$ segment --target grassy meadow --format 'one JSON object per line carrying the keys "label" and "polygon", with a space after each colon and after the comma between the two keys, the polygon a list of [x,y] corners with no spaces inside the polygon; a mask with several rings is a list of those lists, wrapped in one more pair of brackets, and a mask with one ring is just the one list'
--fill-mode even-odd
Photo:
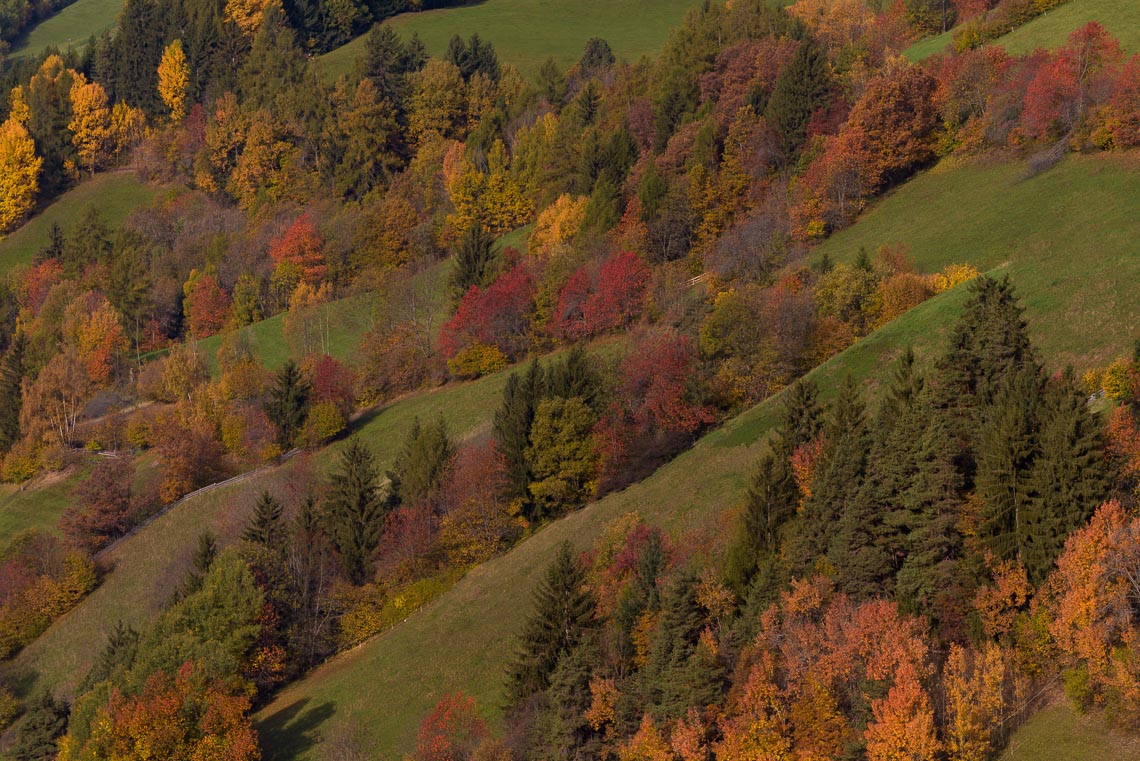
{"label": "grassy meadow", "polygon": [[[1131,53],[1140,52],[1140,4],[1132,0],[1071,0],[993,42],[1014,54],[1024,54],[1040,48],[1054,49],[1062,45],[1073,31],[1091,21],[1097,21],[1119,40],[1125,51]],[[912,61],[919,61],[946,50],[952,40],[952,31],[919,40],[903,53]]]}
{"label": "grassy meadow", "polygon": [[[334,660],[285,690],[258,717],[267,761],[310,759],[319,736],[350,720],[389,758],[412,749],[418,720],[447,692],[462,691],[475,697],[484,713],[493,721],[500,715],[502,675],[512,650],[505,645],[518,632],[528,610],[530,593],[557,545],[564,540],[586,549],[612,520],[632,511],[675,532],[694,527],[712,532],[728,531],[752,467],[779,412],[778,395],[733,419],[645,480],[544,528],[505,555],[476,568],[439,599],[395,629]],[[1140,284],[1140,260],[1133,245],[1140,233],[1140,219],[1132,212],[1140,186],[1135,157],[1074,158],[1038,177],[1022,181],[1023,167],[941,166],[900,188],[851,229],[821,247],[837,259],[855,256],[861,244],[872,248],[883,242],[907,241],[919,267],[931,271],[951,262],[971,262],[995,275],[1010,274],[1024,299],[1033,334],[1052,362],[1097,363],[1127,350],[1140,330],[1140,302],[1129,296]],[[873,395],[876,375],[909,344],[922,359],[941,349],[944,333],[959,313],[967,291],[961,287],[929,300],[838,355],[811,373],[827,395],[844,375],[851,374]],[[1082,222],[1065,231],[1064,215]]]}
{"label": "grassy meadow", "polygon": [[115,26],[117,16],[125,0],[77,0],[75,2],[38,24],[16,43],[9,54],[10,58],[36,57],[49,47],[54,47],[62,51],[72,48],[78,51],[85,49],[92,35],[97,37]]}
{"label": "grassy meadow", "polygon": [[[578,0],[562,3],[551,3],[544,0],[482,0],[455,7],[403,14],[386,21],[405,39],[417,32],[432,56],[443,56],[454,33],[467,37],[474,33],[493,44],[500,59],[517,67],[525,77],[533,77],[546,59],[551,57],[564,71],[579,59],[588,39],[598,36],[606,39],[618,57],[633,61],[644,55],[655,55],[672,29],[679,25],[688,10],[698,5],[697,0]],[[364,51],[365,34],[321,57],[326,73],[333,78],[349,71]]]}
{"label": "grassy meadow", "polygon": [[49,241],[49,232],[52,224],[58,224],[65,233],[79,222],[89,206],[95,206],[111,229],[117,228],[135,208],[150,202],[158,192],[154,187],[143,184],[132,171],[116,171],[97,175],[64,193],[13,232],[0,239],[0,274],[16,266],[30,263],[34,257]]}

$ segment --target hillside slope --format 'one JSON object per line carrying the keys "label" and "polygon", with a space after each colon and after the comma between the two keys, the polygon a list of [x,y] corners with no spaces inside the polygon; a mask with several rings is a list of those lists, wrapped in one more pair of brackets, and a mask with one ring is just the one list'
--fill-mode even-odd
{"label": "hillside slope", "polygon": [[[1140,5],[1130,0],[1071,0],[1065,4],[998,39],[991,44],[1002,46],[1011,53],[1024,54],[1039,48],[1054,49],[1060,46],[1074,30],[1091,21],[1098,21],[1119,41],[1126,52],[1140,52]],[[919,61],[946,50],[952,41],[953,30],[918,41],[903,53],[912,61]]]}
{"label": "hillside slope", "polygon": [[[779,408],[778,396],[731,420],[646,480],[548,526],[504,556],[475,569],[445,595],[394,630],[333,661],[281,693],[258,717],[267,760],[308,759],[320,736],[349,719],[389,757],[411,749],[418,722],[444,693],[462,691],[473,696],[490,719],[500,713],[502,676],[512,653],[510,643],[529,610],[529,594],[558,543],[567,540],[586,548],[611,520],[631,510],[671,530],[692,526],[724,531]],[[1140,327],[1140,302],[1129,296],[1140,283],[1140,258],[1134,254],[1140,221],[1133,212],[1140,188],[1136,157],[1071,158],[1051,173],[1021,182],[1022,167],[941,167],[902,187],[853,228],[824,246],[838,258],[855,255],[860,245],[906,240],[921,268],[929,270],[951,261],[973,261],[997,274],[1011,274],[1027,307],[1033,335],[1056,362],[1094,363],[1127,349]],[[941,336],[958,314],[966,292],[962,287],[931,299],[826,363],[811,374],[827,395],[838,379],[849,372],[873,392],[875,375],[908,344],[921,358],[940,348]],[[1065,210],[1083,221],[1079,229],[1063,233]],[[1073,315],[1086,308],[1095,316],[1090,323],[1075,321]]]}
{"label": "hillside slope", "polygon": [[[696,0],[582,0],[553,4],[539,0],[485,0],[477,3],[397,16],[386,22],[406,38],[417,32],[432,56],[444,56],[451,36],[458,34],[467,37],[474,33],[493,44],[500,59],[517,67],[525,76],[533,77],[546,59],[552,57],[563,71],[578,60],[588,39],[598,36],[606,39],[618,57],[632,61],[658,51],[672,29],[679,25],[688,10],[698,5]],[[366,34],[320,57],[328,74],[333,77],[348,71],[363,52]]]}

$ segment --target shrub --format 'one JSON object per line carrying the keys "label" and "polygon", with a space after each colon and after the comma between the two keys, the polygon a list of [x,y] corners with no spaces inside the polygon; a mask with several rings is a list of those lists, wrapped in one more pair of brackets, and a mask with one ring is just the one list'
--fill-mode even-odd
{"label": "shrub", "polygon": [[347,422],[346,417],[335,401],[327,400],[314,404],[311,408],[301,431],[299,443],[304,447],[315,447],[329,440],[345,429]]}
{"label": "shrub", "polygon": [[449,371],[458,378],[469,379],[496,372],[505,368],[508,364],[508,358],[496,347],[480,343],[476,343],[458,352],[447,364]]}

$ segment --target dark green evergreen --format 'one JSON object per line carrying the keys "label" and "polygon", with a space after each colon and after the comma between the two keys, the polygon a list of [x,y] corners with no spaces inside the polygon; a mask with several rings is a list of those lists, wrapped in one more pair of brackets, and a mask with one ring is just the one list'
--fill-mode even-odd
{"label": "dark green evergreen", "polygon": [[277,4],[270,4],[265,9],[260,26],[254,37],[252,46],[238,77],[244,106],[255,108],[268,108],[274,105],[278,97],[302,83],[306,70],[306,63],[303,53],[297,45],[293,30],[289,27],[281,6]]}
{"label": "dark green evergreen", "polygon": [[635,652],[633,633],[638,621],[647,611],[654,612],[660,608],[659,579],[666,569],[666,558],[661,533],[652,529],[638,555],[631,579],[620,597],[614,617],[618,630],[618,635],[615,650],[620,663],[624,669],[632,669]]}
{"label": "dark green evergreen", "polygon": [[598,659],[592,636],[588,638],[559,660],[551,675],[549,687],[546,694],[546,710],[550,713],[547,736],[535,739],[531,746],[540,751],[535,757],[574,759],[600,758],[602,735],[591,727],[586,717],[593,700],[590,683],[594,665]]}
{"label": "dark green evergreen", "polygon": [[27,705],[24,716],[15,729],[9,758],[15,761],[51,761],[56,758],[58,751],[58,739],[66,732],[68,721],[68,704],[56,700],[49,690],[41,690]]}
{"label": "dark green evergreen", "polygon": [[278,442],[283,451],[291,449],[308,415],[312,387],[293,360],[288,360],[277,374],[274,385],[264,406],[266,413],[278,428]]}
{"label": "dark green evergreen", "polygon": [[282,523],[283,508],[280,502],[267,491],[263,491],[255,507],[254,514],[249,524],[242,533],[243,540],[261,545],[271,549],[280,549],[280,544],[284,534]]}
{"label": "dark green evergreen", "polygon": [[492,434],[497,450],[505,460],[507,484],[505,497],[520,500],[524,507],[529,504],[529,486],[532,480],[532,472],[526,456],[527,449],[530,445],[530,435],[537,407],[544,394],[545,383],[543,370],[535,358],[524,373],[515,372],[509,377],[504,389],[502,402],[494,417]]}
{"label": "dark green evergreen", "polygon": [[552,58],[548,58],[540,67],[537,77],[537,86],[540,93],[556,111],[560,110],[565,100],[567,92],[567,84],[566,79],[561,69]]}
{"label": "dark green evergreen", "polygon": [[651,644],[646,666],[640,675],[642,692],[646,706],[657,721],[662,722],[679,718],[692,706],[716,705],[721,701],[725,682],[724,666],[706,649],[698,646],[701,633],[708,623],[706,613],[697,601],[697,578],[686,570],[669,588],[662,602],[659,624]]}
{"label": "dark green evergreen", "polygon": [[598,37],[593,37],[588,40],[585,46],[584,51],[579,61],[579,71],[583,77],[590,77],[599,75],[609,69],[616,61],[613,51],[607,41]]}
{"label": "dark green evergreen", "polygon": [[388,495],[390,504],[412,503],[427,497],[439,487],[454,457],[455,449],[450,440],[446,424],[441,416],[433,423],[425,426],[416,418],[394,463],[393,467],[387,474],[389,481]]}
{"label": "dark green evergreen", "polygon": [[1107,496],[1109,483],[1105,453],[1100,423],[1088,408],[1084,394],[1075,382],[1072,371],[1068,369],[1046,389],[1038,427],[1038,454],[1029,477],[1029,542],[1023,555],[1023,562],[1033,583],[1040,583],[1051,570],[1069,534],[1084,524]]}
{"label": "dark green evergreen", "polygon": [[596,626],[593,618],[595,601],[587,585],[585,569],[578,562],[570,543],[564,542],[559,546],[554,559],[534,593],[533,610],[520,636],[519,650],[509,670],[507,687],[510,703],[516,704],[549,687],[552,676],[560,661],[577,647],[585,634]]}
{"label": "dark green evergreen", "polygon": [[372,451],[354,437],[348,443],[341,455],[338,469],[331,475],[326,501],[329,534],[339,554],[346,575],[353,584],[363,584],[371,575],[373,556],[378,546],[389,509],[388,504],[381,493],[378,481],[379,472]]}
{"label": "dark green evergreen", "polygon": [[546,373],[546,396],[566,399],[578,397],[596,413],[600,413],[603,405],[603,383],[594,361],[581,346],[574,345],[562,360],[551,364]]}
{"label": "dark green evergreen", "polygon": [[800,44],[791,62],[782,71],[775,82],[765,110],[765,117],[779,134],[783,150],[789,160],[794,160],[805,142],[807,127],[814,113],[826,104],[829,95],[834,86],[830,63],[824,50],[810,39]]}
{"label": "dark green evergreen", "polygon": [[456,250],[454,267],[451,274],[450,285],[453,298],[460,299],[473,286],[486,286],[492,278],[495,260],[494,237],[476,221],[463,235]]}
{"label": "dark green evergreen", "polygon": [[465,80],[468,80],[477,73],[483,73],[493,82],[497,82],[501,74],[501,68],[492,44],[481,39],[478,33],[474,33],[466,42],[457,34],[451,38],[445,58],[456,66]]}
{"label": "dark green evergreen", "polygon": [[1032,526],[1031,477],[1040,449],[1036,434],[1040,424],[1041,400],[1044,390],[1041,376],[1034,370],[1024,368],[1008,377],[992,403],[983,410],[981,425],[976,438],[976,469],[975,484],[982,511],[979,532],[983,545],[999,558],[1022,560],[1029,547]]}
{"label": "dark green evergreen", "polygon": [[113,39],[114,76],[113,89],[109,94],[116,101],[121,100],[142,109],[151,117],[158,115],[163,107],[158,91],[158,81],[157,72],[164,49],[165,20],[160,18],[158,6],[152,0],[127,0],[119,16],[119,24]]}
{"label": "dark green evergreen", "polygon": [[848,375],[841,384],[823,432],[823,447],[815,465],[811,485],[811,494],[805,499],[788,552],[791,569],[797,575],[814,573],[818,563],[828,552],[837,525],[849,511],[858,510],[858,497],[865,477],[871,441],[864,402],[854,380]]}
{"label": "dark green evergreen", "polygon": [[20,437],[20,415],[22,408],[22,383],[24,372],[24,357],[27,341],[22,330],[18,329],[0,364],[0,454],[9,450]]}
{"label": "dark green evergreen", "polygon": [[206,531],[199,535],[197,544],[191,557],[191,568],[180,586],[175,591],[170,602],[171,606],[199,591],[202,587],[205,578],[218,555],[217,536],[211,531]]}

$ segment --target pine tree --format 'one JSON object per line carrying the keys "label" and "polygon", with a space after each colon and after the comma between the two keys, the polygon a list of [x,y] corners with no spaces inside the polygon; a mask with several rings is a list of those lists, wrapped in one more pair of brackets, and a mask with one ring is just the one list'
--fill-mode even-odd
{"label": "pine tree", "polygon": [[1008,378],[993,402],[984,409],[976,447],[976,492],[981,501],[982,514],[979,535],[984,545],[999,558],[1022,560],[1029,541],[1031,504],[1030,478],[1040,450],[1036,435],[1043,389],[1040,375],[1034,370],[1023,368]]}
{"label": "pine tree", "polygon": [[217,537],[212,531],[206,531],[199,535],[197,544],[191,558],[191,569],[182,583],[175,591],[171,600],[172,605],[199,591],[202,587],[206,576],[218,555]]}
{"label": "pine tree", "polygon": [[989,277],[978,277],[968,284],[969,296],[961,316],[952,330],[949,347],[938,366],[939,405],[954,412],[959,422],[954,435],[967,440],[980,421],[981,410],[993,402],[1008,377],[1024,367],[1037,367],[1037,360],[1028,333],[1022,307],[1018,304],[1012,283],[1007,276],[999,281]]}
{"label": "pine tree", "polygon": [[1089,410],[1084,395],[1077,386],[1071,368],[1047,387],[1038,428],[1039,453],[1029,477],[1028,541],[1023,560],[1032,582],[1040,583],[1050,571],[1069,534],[1088,520],[1107,495],[1108,483],[1104,446],[1098,421]]}
{"label": "pine tree", "polygon": [[484,287],[491,279],[495,257],[493,236],[476,221],[464,234],[456,251],[454,267],[451,274],[450,284],[453,297],[458,300],[473,286]]}
{"label": "pine tree", "polygon": [[307,417],[312,387],[309,381],[304,377],[294,361],[289,359],[277,374],[274,386],[264,406],[266,413],[278,428],[278,443],[284,451],[292,447]]}
{"label": "pine tree", "polygon": [[896,441],[900,446],[904,436],[912,439],[907,458],[914,470],[887,519],[896,530],[901,530],[899,538],[905,557],[897,575],[897,595],[905,611],[927,615],[937,625],[948,623],[948,617],[956,617],[966,609],[966,602],[952,598],[962,550],[962,537],[958,528],[962,502],[963,478],[956,465],[957,448],[943,415],[934,408],[926,394],[908,416],[919,424],[900,427]]}
{"label": "pine tree", "polygon": [[697,599],[697,579],[691,572],[685,571],[670,587],[663,601],[658,627],[651,645],[647,664],[640,676],[642,693],[652,714],[660,721],[680,718],[689,707],[713,705],[719,702],[724,683],[723,667],[699,646],[701,634],[706,625],[706,616]]}
{"label": "pine tree", "polygon": [[240,88],[244,104],[254,108],[271,108],[279,96],[304,81],[306,64],[303,53],[297,45],[293,30],[289,28],[280,4],[268,4],[265,9],[249,55],[239,73]]}
{"label": "pine tree", "polygon": [[412,503],[427,497],[439,487],[454,457],[455,450],[450,440],[446,424],[440,415],[435,423],[425,426],[416,418],[394,463],[392,470],[388,472],[390,504]]}
{"label": "pine tree", "polygon": [[546,374],[546,396],[567,399],[576,397],[580,399],[596,413],[601,411],[602,381],[593,361],[583,348],[575,345],[561,361],[551,365]]}
{"label": "pine tree", "polygon": [[267,491],[263,491],[255,507],[255,511],[250,523],[242,533],[243,540],[261,545],[271,549],[280,549],[279,542],[283,538],[282,517],[283,509],[281,503]]}
{"label": "pine tree", "polygon": [[379,99],[386,99],[399,114],[403,114],[410,91],[405,69],[406,61],[406,49],[394,30],[388,25],[378,23],[373,26],[365,40],[365,53],[362,61],[363,75],[371,80],[376,87]]}
{"label": "pine tree", "polygon": [[585,716],[592,703],[590,680],[594,665],[598,658],[596,648],[588,638],[559,660],[552,674],[546,696],[547,709],[551,714],[549,736],[536,738],[531,747],[541,752],[531,757],[572,758],[597,758],[601,749],[601,735],[591,727]]}
{"label": "pine tree", "polygon": [[792,60],[780,74],[775,83],[765,111],[765,118],[778,132],[785,155],[791,160],[795,159],[806,138],[807,126],[816,111],[826,105],[827,98],[833,86],[830,65],[827,60],[826,52],[813,42],[809,40],[801,43]]}
{"label": "pine tree", "polygon": [[388,508],[378,486],[378,472],[373,453],[354,437],[342,453],[338,470],[331,475],[326,505],[330,535],[339,553],[347,577],[354,584],[364,583],[370,575],[373,555],[379,544]]}
{"label": "pine tree", "polygon": [[865,476],[871,440],[867,424],[865,406],[854,381],[849,375],[841,385],[823,433],[824,443],[811,483],[811,495],[804,501],[794,540],[788,552],[792,570],[800,574],[812,574],[816,564],[828,551],[834,524],[857,506],[857,499]]}
{"label": "pine tree", "polygon": [[659,578],[665,570],[666,560],[661,534],[658,530],[652,530],[638,556],[633,572],[633,576],[619,600],[614,619],[618,626],[619,634],[616,648],[618,656],[625,667],[632,668],[635,651],[633,636],[634,628],[644,613],[657,611],[660,606]]}
{"label": "pine tree", "polygon": [[530,494],[529,488],[533,475],[525,453],[530,445],[530,434],[538,404],[542,397],[545,384],[543,371],[536,358],[530,365],[525,373],[512,373],[505,387],[502,402],[494,417],[492,434],[497,451],[505,458],[507,483],[506,498],[520,500],[524,505],[529,503]]}
{"label": "pine tree", "polygon": [[27,341],[23,330],[18,329],[0,364],[0,453],[8,452],[19,438],[20,430],[19,420],[22,407],[22,383],[24,372],[24,357]]}
{"label": "pine tree", "polygon": [[120,14],[118,28],[113,40],[114,72],[112,101],[121,100],[144,111],[150,116],[158,116],[162,107],[158,89],[158,69],[162,58],[164,43],[163,37],[165,25],[158,15],[158,10],[153,0],[127,0]]}
{"label": "pine tree", "polygon": [[554,560],[534,593],[534,609],[522,632],[519,651],[508,673],[508,692],[511,703],[517,704],[537,692],[546,690],[550,685],[551,677],[561,660],[578,646],[586,632],[594,627],[593,615],[596,602],[587,587],[585,571],[578,562],[569,543],[564,543],[559,546]]}
{"label": "pine tree", "polygon": [[134,628],[120,620],[116,622],[104,646],[79,686],[78,694],[88,693],[94,685],[111,679],[117,674],[124,674],[133,666],[137,652],[140,635]]}
{"label": "pine tree", "polygon": [[50,761],[56,758],[58,740],[67,729],[68,719],[68,708],[66,704],[55,700],[49,690],[42,690],[29,702],[23,718],[15,730],[9,757],[16,761]]}
{"label": "pine tree", "polygon": [[553,58],[548,58],[541,66],[538,73],[537,86],[541,94],[556,111],[560,109],[565,100],[567,89],[566,79],[561,69],[555,62]]}
{"label": "pine tree", "polygon": [[61,259],[65,242],[65,236],[63,230],[57,222],[53,222],[48,231],[48,243],[36,253],[35,262],[38,263],[51,259]]}

